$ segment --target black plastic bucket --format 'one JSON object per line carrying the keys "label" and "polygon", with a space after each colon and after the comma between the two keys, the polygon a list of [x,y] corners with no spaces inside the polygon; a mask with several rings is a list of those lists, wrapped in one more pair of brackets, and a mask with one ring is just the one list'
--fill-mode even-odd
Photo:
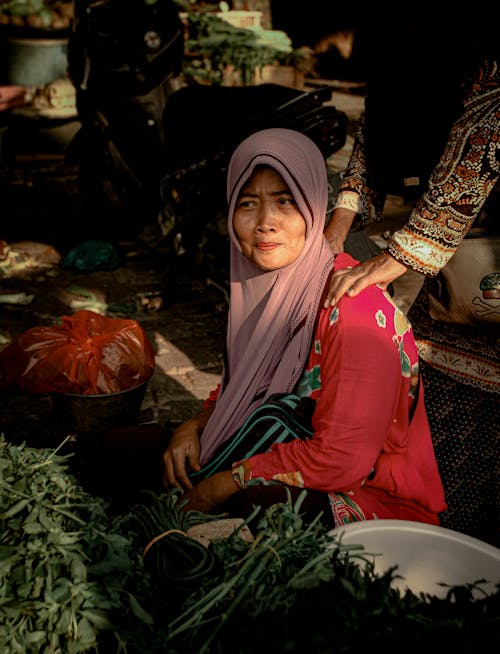
{"label": "black plastic bucket", "polygon": [[138,424],[142,405],[147,387],[148,381],[137,386],[117,393],[93,395],[87,395],[56,393],[51,394],[53,407],[56,414],[58,424],[61,430],[69,434],[101,433],[115,427]]}

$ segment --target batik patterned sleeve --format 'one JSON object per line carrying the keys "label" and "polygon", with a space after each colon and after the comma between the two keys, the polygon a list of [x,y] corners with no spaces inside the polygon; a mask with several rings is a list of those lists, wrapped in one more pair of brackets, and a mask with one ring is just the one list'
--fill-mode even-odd
{"label": "batik patterned sleeve", "polygon": [[353,145],[352,152],[333,208],[344,208],[354,211],[361,219],[361,227],[381,218],[385,196],[369,187],[367,180],[366,147],[366,109],[361,115]]}
{"label": "batik patterned sleeve", "polygon": [[453,125],[444,153],[429,180],[428,187],[416,205],[405,225],[393,234],[387,250],[394,258],[416,271],[431,276],[436,275],[450,259],[478,216],[485,201],[498,180],[500,171],[500,71],[498,67],[485,65],[471,87],[461,115]]}

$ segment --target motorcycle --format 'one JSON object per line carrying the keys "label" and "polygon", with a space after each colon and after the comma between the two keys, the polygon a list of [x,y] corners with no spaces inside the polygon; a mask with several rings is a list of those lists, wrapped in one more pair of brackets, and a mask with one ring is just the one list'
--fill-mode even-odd
{"label": "motorcycle", "polygon": [[304,132],[316,142],[326,158],[344,146],[347,132],[347,115],[330,104],[333,90],[327,86],[305,91],[270,83],[252,86],[231,87],[185,82],[183,74],[185,31],[176,3],[171,0],[76,0],[73,28],[68,43],[68,70],[77,92],[77,109],[81,127],[68,149],[68,159],[77,165],[81,195],[88,204],[99,228],[113,230],[116,225],[164,252],[172,271],[180,267],[195,269],[203,276],[224,276],[226,270],[225,195],[225,174],[230,154],[239,141],[253,131],[267,127],[288,127]]}

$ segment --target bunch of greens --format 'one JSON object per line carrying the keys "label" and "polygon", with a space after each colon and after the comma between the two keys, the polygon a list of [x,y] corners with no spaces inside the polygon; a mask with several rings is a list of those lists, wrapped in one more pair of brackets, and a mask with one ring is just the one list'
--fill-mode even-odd
{"label": "bunch of greens", "polygon": [[267,42],[263,39],[260,32],[255,30],[236,27],[212,13],[190,12],[187,17],[189,32],[189,37],[185,43],[185,50],[186,54],[183,71],[186,76],[208,81],[214,84],[223,84],[228,68],[240,74],[242,85],[251,85],[256,70],[267,64],[275,63],[285,56],[290,56],[289,52],[276,47],[275,43]]}
{"label": "bunch of greens", "polygon": [[[446,647],[457,653],[473,652],[500,645],[500,591],[489,595],[481,591],[481,583],[450,587],[445,597],[402,591],[393,584],[397,571],[396,566],[381,574],[375,574],[373,559],[364,553],[362,546],[343,545],[327,532],[318,520],[305,524],[300,514],[301,497],[293,507],[291,502],[272,506],[262,514],[252,543],[240,538],[238,531],[228,538],[213,540],[208,548],[215,560],[198,579],[198,586],[178,605],[156,602],[154,637],[147,653],[170,654],[250,654],[260,650],[319,654],[337,652],[361,652],[368,648],[392,652],[429,650],[436,652]],[[175,583],[162,588],[171,598],[177,594]]]}
{"label": "bunch of greens", "polygon": [[181,510],[187,502],[182,500],[182,490],[175,488],[160,495],[147,490],[143,491],[141,501],[132,507],[129,513],[122,518],[122,527],[142,552],[145,568],[151,576],[152,582],[159,590],[160,594],[156,601],[156,607],[162,602],[162,595],[166,588],[174,589],[175,593],[169,595],[169,606],[182,606],[183,599],[199,588],[200,583],[207,579],[211,579],[217,562],[213,552],[188,534],[190,527],[217,519],[222,516],[204,514],[197,511],[185,511]]}
{"label": "bunch of greens", "polygon": [[186,535],[192,525],[219,517],[184,511],[181,491],[173,490],[160,495],[145,493],[143,501],[124,514],[111,516],[106,501],[88,495],[69,471],[67,458],[46,450],[10,445],[0,438],[0,653],[5,654],[77,654],[84,652],[111,654],[249,654],[260,650],[320,654],[381,649],[385,652],[440,652],[445,648],[459,654],[500,648],[500,586],[495,593],[481,594],[480,583],[449,588],[445,598],[400,591],[393,583],[397,567],[378,575],[362,547],[344,546],[326,531],[319,519],[305,524],[300,513],[301,500],[277,504],[263,511],[257,507],[247,522],[257,523],[251,543],[240,535],[241,527],[229,537],[212,539],[207,549]]}
{"label": "bunch of greens", "polygon": [[142,609],[133,592],[145,595],[142,560],[128,537],[117,530],[104,502],[87,494],[69,471],[67,458],[48,450],[10,444],[1,436],[0,441],[0,651],[4,654],[76,654],[90,651],[97,652],[104,641],[106,654],[121,650],[121,624],[141,630],[153,621]]}
{"label": "bunch of greens", "polygon": [[74,6],[72,0],[0,0],[0,24],[5,25],[11,25],[17,27],[28,27],[37,29],[52,30],[65,30],[69,28],[74,16]]}

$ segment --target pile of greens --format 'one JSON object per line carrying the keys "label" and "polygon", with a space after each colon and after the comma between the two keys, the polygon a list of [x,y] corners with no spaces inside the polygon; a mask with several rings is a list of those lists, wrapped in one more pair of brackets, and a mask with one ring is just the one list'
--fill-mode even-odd
{"label": "pile of greens", "polygon": [[248,521],[259,518],[252,543],[241,537],[239,529],[228,538],[213,539],[208,548],[186,534],[192,525],[220,517],[183,511],[182,492],[175,490],[159,495],[145,491],[142,501],[122,515],[112,514],[106,501],[88,494],[71,472],[70,455],[8,443],[0,437],[0,653],[5,654],[77,654],[84,652],[107,654],[248,654],[261,651],[324,653],[364,651],[369,648],[393,652],[449,649],[456,654],[500,647],[500,588],[493,594],[480,593],[480,583],[449,588],[446,598],[400,591],[392,584],[397,568],[377,576],[361,548],[345,547],[329,535],[318,520],[305,524],[300,513],[301,497],[294,505],[289,501],[255,513]]}
{"label": "pile of greens", "polygon": [[367,648],[387,652],[440,652],[449,647],[453,653],[475,652],[500,645],[500,587],[494,595],[481,594],[481,582],[465,586],[450,587],[445,598],[399,590],[392,583],[397,571],[396,567],[375,575],[373,561],[363,555],[363,547],[344,546],[327,535],[318,522],[306,526],[300,518],[300,499],[294,507],[289,503],[275,506],[266,511],[259,524],[254,544],[245,543],[236,537],[214,542],[211,546],[217,561],[224,562],[217,577],[204,580],[185,602],[182,611],[172,619],[164,618],[169,623],[162,639],[164,648],[155,651],[176,654],[236,653],[251,654],[263,649],[267,651],[325,654],[335,652],[364,652]]}
{"label": "pile of greens", "polygon": [[209,82],[213,84],[223,84],[228,65],[241,74],[241,82],[245,85],[251,85],[256,69],[262,69],[264,65],[274,63],[283,59],[286,55],[291,58],[291,47],[285,51],[269,40],[262,39],[263,31],[236,27],[212,13],[204,12],[190,12],[187,16],[189,36],[185,44],[186,57],[183,66],[183,73],[187,77]]}
{"label": "pile of greens", "polygon": [[133,591],[144,594],[141,556],[134,549],[130,540],[116,529],[105,502],[87,494],[69,471],[67,458],[48,450],[10,444],[0,438],[0,651],[4,654],[50,654],[98,651],[99,642],[106,652],[120,651],[121,644],[120,625],[130,623],[140,630],[152,620],[141,607]]}

